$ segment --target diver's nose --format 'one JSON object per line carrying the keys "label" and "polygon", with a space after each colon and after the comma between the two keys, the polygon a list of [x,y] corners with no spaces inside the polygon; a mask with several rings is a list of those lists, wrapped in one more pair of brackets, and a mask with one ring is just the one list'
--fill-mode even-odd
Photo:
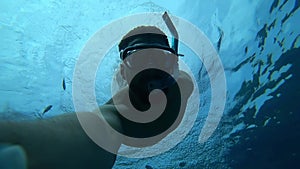
{"label": "diver's nose", "polygon": [[154,81],[150,81],[148,84],[148,91],[152,91],[154,89],[162,89],[162,85],[160,81],[156,80],[152,80]]}

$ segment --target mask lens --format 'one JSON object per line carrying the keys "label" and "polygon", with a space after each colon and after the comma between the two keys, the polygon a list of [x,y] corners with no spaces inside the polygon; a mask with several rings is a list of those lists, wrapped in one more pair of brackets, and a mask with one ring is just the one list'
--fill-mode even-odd
{"label": "mask lens", "polygon": [[[161,67],[165,70],[169,70],[173,68],[175,63],[176,65],[177,63],[177,56],[171,52],[167,50],[161,49],[134,49],[126,51],[125,56],[126,54],[126,59],[124,59],[124,63],[130,68],[135,69],[142,67],[146,65],[151,66],[157,66]],[[141,57],[141,56],[145,56],[146,57]]]}

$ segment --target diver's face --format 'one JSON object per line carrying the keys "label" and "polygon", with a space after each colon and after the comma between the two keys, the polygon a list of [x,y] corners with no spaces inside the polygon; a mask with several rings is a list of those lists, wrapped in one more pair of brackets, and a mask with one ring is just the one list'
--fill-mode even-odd
{"label": "diver's face", "polygon": [[128,56],[124,60],[122,64],[122,70],[124,79],[128,82],[130,89],[134,92],[138,94],[143,94],[147,95],[151,90],[156,89],[165,89],[172,85],[178,74],[178,57],[170,52],[162,49],[151,48],[149,49],[144,49],[136,50],[128,52]]}

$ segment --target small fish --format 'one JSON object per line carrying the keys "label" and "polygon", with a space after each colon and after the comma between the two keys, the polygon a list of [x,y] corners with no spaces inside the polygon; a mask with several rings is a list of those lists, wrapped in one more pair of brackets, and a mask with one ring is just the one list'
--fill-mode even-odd
{"label": "small fish", "polygon": [[245,53],[249,52],[248,51],[248,47],[245,47]]}
{"label": "small fish", "polygon": [[65,78],[63,78],[62,85],[64,91],[66,88]]}
{"label": "small fish", "polygon": [[48,105],[44,110],[42,113],[42,115],[43,115],[50,110],[53,106],[52,105]]}
{"label": "small fish", "polygon": [[270,122],[271,118],[267,118],[269,119],[265,120],[265,123],[264,121],[263,127],[264,127]]}

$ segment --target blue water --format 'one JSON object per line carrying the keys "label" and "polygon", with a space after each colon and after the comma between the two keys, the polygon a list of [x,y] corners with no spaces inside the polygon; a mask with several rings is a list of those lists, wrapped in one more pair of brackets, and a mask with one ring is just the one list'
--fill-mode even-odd
{"label": "blue water", "polygon": [[[224,68],[227,81],[227,94],[225,112],[217,129],[207,142],[199,143],[198,138],[208,111],[210,96],[210,89],[207,73],[202,64],[191,52],[182,45],[179,50],[192,56],[181,59],[191,68],[193,74],[197,81],[200,94],[200,111],[192,129],[182,142],[170,150],[157,156],[146,158],[130,158],[119,156],[113,168],[250,168],[266,169],[283,168],[300,168],[300,145],[300,127],[299,104],[300,96],[299,73],[300,19],[299,0],[275,0],[271,1],[231,0],[221,2],[208,0],[194,2],[181,0],[175,2],[171,1],[146,0],[118,1],[86,1],[81,3],[73,1],[17,1],[0,1],[0,115],[3,120],[37,119],[43,114],[44,118],[75,111],[72,100],[72,80],[75,65],[81,51],[89,39],[100,29],[113,21],[129,15],[147,12],[162,12],[167,11],[171,14],[187,20],[203,31],[218,52]],[[110,84],[114,70],[119,62],[117,56],[105,61],[104,74],[97,75],[97,100],[101,105],[111,97]],[[110,53],[117,54],[112,48]],[[51,108],[44,114],[46,107]]]}

